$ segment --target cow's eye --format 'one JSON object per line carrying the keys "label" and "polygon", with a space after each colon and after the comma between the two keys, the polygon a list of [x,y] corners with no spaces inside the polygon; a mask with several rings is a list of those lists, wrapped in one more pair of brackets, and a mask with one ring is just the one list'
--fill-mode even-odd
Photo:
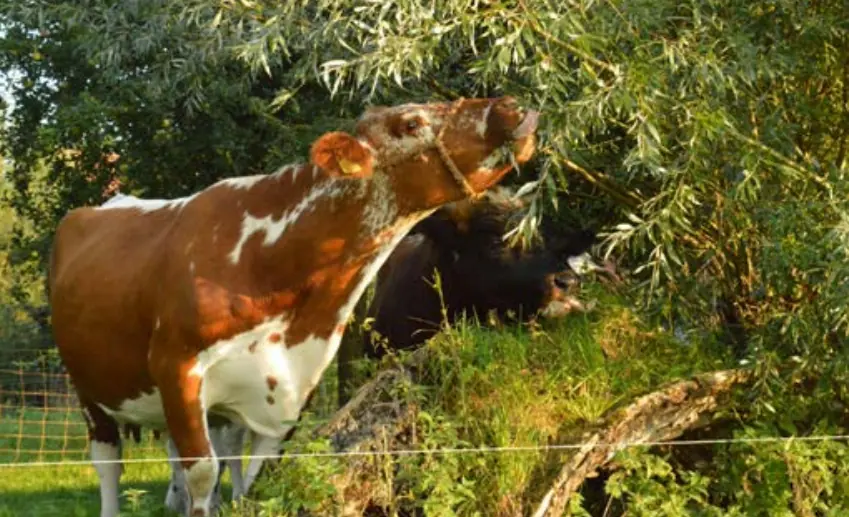
{"label": "cow's eye", "polygon": [[418,119],[411,119],[407,121],[406,120],[405,129],[408,133],[413,133],[417,131],[421,125]]}

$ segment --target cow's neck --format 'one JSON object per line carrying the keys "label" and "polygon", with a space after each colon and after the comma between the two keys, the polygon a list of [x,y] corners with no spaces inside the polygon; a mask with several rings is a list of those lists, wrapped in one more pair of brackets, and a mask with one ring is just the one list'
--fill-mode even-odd
{"label": "cow's neck", "polygon": [[[344,326],[357,301],[393,249],[414,224],[430,212],[407,213],[399,212],[393,193],[381,174],[370,180],[352,180],[323,178],[305,187],[299,197],[280,213],[274,214],[266,221],[265,235],[271,234],[285,220],[289,223],[270,246],[255,236],[245,237],[245,228],[257,227],[248,203],[242,234],[238,243],[240,264],[250,270],[251,294],[236,296],[234,313],[243,312],[244,319],[233,328],[234,332],[273,318],[285,323],[286,330],[281,340],[286,347],[294,347],[315,338],[327,341],[330,346],[336,346]],[[209,334],[208,343],[226,336]]]}

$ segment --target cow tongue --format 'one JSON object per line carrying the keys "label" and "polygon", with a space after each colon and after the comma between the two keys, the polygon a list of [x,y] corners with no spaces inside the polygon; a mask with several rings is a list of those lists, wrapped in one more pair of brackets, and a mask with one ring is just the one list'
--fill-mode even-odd
{"label": "cow tongue", "polygon": [[539,116],[539,112],[531,109],[525,116],[521,123],[513,132],[513,139],[520,139],[531,135],[537,128]]}

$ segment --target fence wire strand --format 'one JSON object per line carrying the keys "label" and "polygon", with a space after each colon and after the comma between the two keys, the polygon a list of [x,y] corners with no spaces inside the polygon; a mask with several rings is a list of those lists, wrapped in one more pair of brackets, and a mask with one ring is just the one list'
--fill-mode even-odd
{"label": "fence wire strand", "polygon": [[[247,460],[252,459],[275,460],[314,458],[336,458],[392,456],[467,454],[498,453],[521,453],[575,450],[590,450],[600,448],[612,448],[618,450],[639,447],[672,446],[698,446],[724,444],[750,444],[830,441],[843,441],[849,439],[849,435],[816,435],[792,437],[759,437],[716,439],[678,440],[602,443],[584,442],[586,443],[520,446],[416,449],[405,449],[366,451],[306,452],[290,452],[274,455],[250,455],[216,456],[216,460],[223,461],[237,459]],[[0,468],[61,466],[121,463],[157,463],[171,461],[167,458],[128,458],[116,460],[105,460],[47,461],[20,463],[0,463]],[[184,461],[199,461],[207,457],[180,457]]]}
{"label": "fence wire strand", "polygon": [[[18,369],[0,369],[0,468],[4,469],[118,463],[161,463],[170,461],[165,453],[164,442],[153,437],[153,433],[145,433],[141,443],[132,443],[124,449],[124,458],[117,460],[100,460],[95,462],[90,459],[87,429],[68,375],[58,367],[40,358],[35,361],[21,361]],[[675,447],[729,444],[750,444],[837,441],[849,441],[849,435],[816,435],[812,436],[780,436],[602,443],[585,442],[579,443],[518,446],[481,446],[453,448],[312,452],[292,451],[271,455],[254,455],[218,456],[217,460],[250,459],[279,460],[307,458],[345,458],[375,456],[391,457],[425,455],[512,453],[538,453],[542,452],[607,448],[618,450],[639,447],[671,446]],[[310,421],[315,426],[327,421],[330,416],[330,407],[327,412]],[[184,460],[198,460],[204,458],[180,458]],[[306,427],[304,421],[299,427]]]}

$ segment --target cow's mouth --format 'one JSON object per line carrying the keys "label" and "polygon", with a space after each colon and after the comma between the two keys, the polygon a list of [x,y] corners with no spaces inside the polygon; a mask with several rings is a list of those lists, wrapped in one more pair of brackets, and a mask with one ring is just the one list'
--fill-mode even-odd
{"label": "cow's mouth", "polygon": [[527,162],[534,155],[536,143],[535,133],[537,129],[540,115],[538,111],[534,110],[527,110],[522,117],[522,111],[518,109],[518,113],[521,117],[519,124],[515,127],[510,135],[512,141],[511,146],[512,158],[518,165]]}

